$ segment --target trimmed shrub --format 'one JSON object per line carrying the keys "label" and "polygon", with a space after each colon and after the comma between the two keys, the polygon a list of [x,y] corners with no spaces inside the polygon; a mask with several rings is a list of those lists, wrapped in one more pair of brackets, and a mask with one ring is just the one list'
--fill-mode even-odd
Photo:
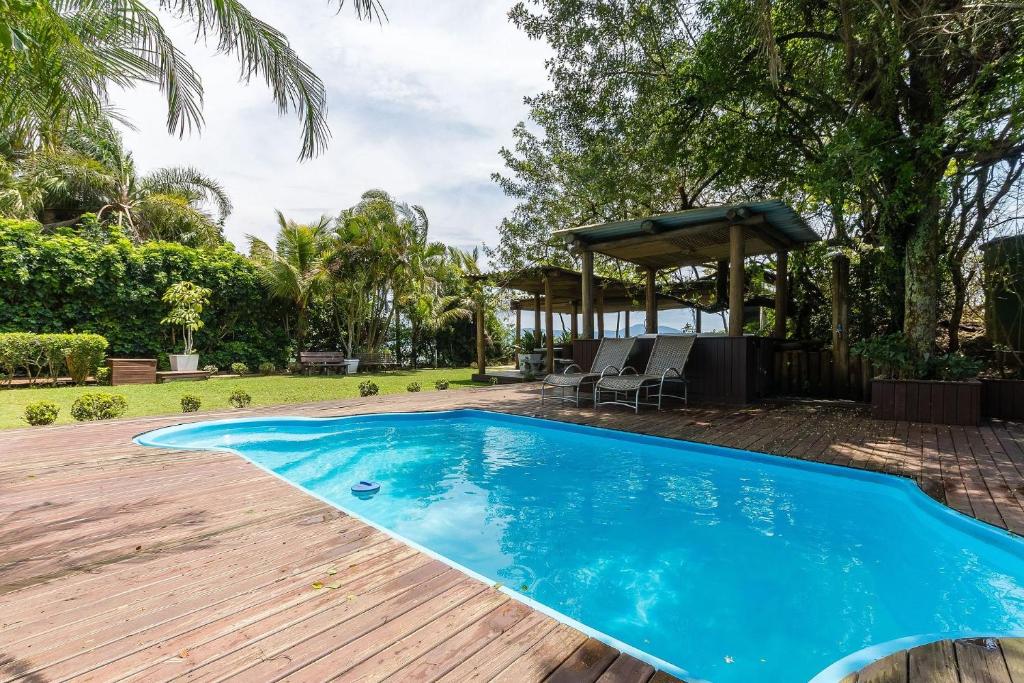
{"label": "trimmed shrub", "polygon": [[217,373],[219,369],[218,366],[211,364],[203,366],[202,370],[209,373],[213,374]]}
{"label": "trimmed shrub", "polygon": [[228,399],[229,404],[236,408],[243,408],[248,407],[251,403],[251,396],[246,392],[240,389],[237,389],[231,393]]}
{"label": "trimmed shrub", "polygon": [[240,362],[234,362],[230,364],[230,369],[233,374],[242,375],[248,374],[249,370],[248,366],[244,363]]}
{"label": "trimmed shrub", "polygon": [[360,383],[359,387],[360,397],[366,397],[376,395],[379,393],[379,386],[371,380],[367,380]]}
{"label": "trimmed shrub", "polygon": [[421,386],[419,382],[414,381],[407,385],[407,392],[421,392]]}
{"label": "trimmed shrub", "polygon": [[447,390],[449,387],[449,380],[443,378],[435,381],[434,385],[436,390]]}
{"label": "trimmed shrub", "polygon": [[488,379],[488,382],[491,386],[495,386],[499,384],[499,380],[497,376],[492,376]]}
{"label": "trimmed shrub", "polygon": [[26,406],[24,415],[27,422],[31,425],[36,426],[52,424],[57,419],[59,412],[59,407],[54,403],[46,401],[39,401]]}
{"label": "trimmed shrub", "polygon": [[89,421],[110,419],[119,417],[125,413],[127,408],[127,402],[123,396],[104,393],[88,393],[80,396],[72,405],[71,414],[78,421]]}
{"label": "trimmed shrub", "polygon": [[197,412],[201,406],[201,400],[198,396],[191,394],[187,394],[181,397],[180,403],[183,413],[188,413]]}
{"label": "trimmed shrub", "polygon": [[111,368],[107,367],[100,367],[96,369],[95,378],[97,383],[103,385],[109,385],[111,381]]}
{"label": "trimmed shrub", "polygon": [[296,361],[290,361],[287,365],[287,371],[291,374],[301,374],[303,370],[303,365]]}
{"label": "trimmed shrub", "polygon": [[96,371],[102,360],[108,345],[107,339],[100,335],[94,334],[66,334],[59,335],[62,339],[64,359],[69,374],[76,385],[84,384],[88,376]]}
{"label": "trimmed shrub", "polygon": [[274,364],[270,362],[261,362],[258,368],[260,374],[265,376],[274,374],[276,372],[276,368]]}
{"label": "trimmed shrub", "polygon": [[76,385],[84,384],[89,375],[95,372],[101,362],[108,343],[104,337],[96,334],[38,334],[24,332],[0,333],[0,366],[10,378],[21,369],[32,382],[45,372],[55,382],[65,368]]}

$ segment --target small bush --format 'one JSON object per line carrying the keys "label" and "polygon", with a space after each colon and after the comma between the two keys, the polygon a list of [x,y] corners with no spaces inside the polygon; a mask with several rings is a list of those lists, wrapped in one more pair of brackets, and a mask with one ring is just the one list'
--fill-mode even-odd
{"label": "small bush", "polygon": [[249,368],[245,363],[239,362],[234,362],[230,364],[231,373],[239,375],[244,375],[249,373]]}
{"label": "small bush", "polygon": [[202,370],[209,373],[213,374],[217,373],[219,369],[216,365],[210,364],[203,366]]}
{"label": "small bush", "polygon": [[379,386],[374,382],[370,380],[359,383],[359,387],[360,397],[366,397],[376,395],[379,393]]}
{"label": "small bush", "polygon": [[251,396],[246,392],[240,389],[237,389],[231,393],[228,399],[230,405],[236,408],[243,408],[248,407],[251,403]]}
{"label": "small bush", "polygon": [[108,346],[108,339],[96,334],[69,334],[67,335],[60,335],[65,364],[73,381],[77,385],[83,385],[87,377],[96,371]]}
{"label": "small bush", "polygon": [[180,402],[183,413],[188,413],[197,412],[201,406],[201,400],[197,395],[187,394],[182,397]]}
{"label": "small bush", "polygon": [[78,421],[104,420],[119,417],[125,413],[127,408],[127,402],[123,396],[103,393],[88,393],[80,396],[72,405],[71,414]]}
{"label": "small bush", "polygon": [[301,374],[303,370],[302,364],[296,361],[292,361],[287,364],[287,371],[291,374]]}
{"label": "small bush", "polygon": [[39,401],[26,406],[25,411],[25,420],[31,425],[36,426],[52,424],[57,419],[59,412],[59,408],[56,404],[46,401]]}
{"label": "small bush", "polygon": [[260,374],[265,376],[274,374],[276,371],[275,365],[271,362],[262,362],[259,366],[259,370]]}
{"label": "small bush", "polygon": [[497,376],[492,376],[488,379],[488,383],[493,386],[495,386],[499,384],[499,380]]}
{"label": "small bush", "polygon": [[107,367],[101,367],[96,369],[95,378],[97,384],[105,385],[109,385],[111,381],[111,368]]}
{"label": "small bush", "polygon": [[449,380],[443,378],[435,381],[434,385],[436,390],[447,390],[449,387]]}
{"label": "small bush", "polygon": [[419,382],[414,381],[407,385],[407,392],[421,392],[421,386]]}

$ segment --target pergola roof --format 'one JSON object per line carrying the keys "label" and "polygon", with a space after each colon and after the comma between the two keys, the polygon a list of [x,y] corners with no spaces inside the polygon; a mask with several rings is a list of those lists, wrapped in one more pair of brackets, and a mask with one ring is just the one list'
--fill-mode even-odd
{"label": "pergola roof", "polygon": [[[618,297],[609,297],[606,293],[603,304],[604,313],[614,313],[628,310],[633,311],[643,310],[644,304],[641,291],[641,299]],[[691,304],[668,294],[658,293],[657,300],[659,310],[667,310],[689,308]],[[573,310],[573,300],[552,297],[552,309],[553,313],[571,314]],[[511,310],[534,311],[535,303],[534,299],[520,299],[511,301]],[[544,311],[545,301],[542,295],[539,300],[541,310]],[[582,312],[582,307],[576,299],[578,307],[577,313]]]}
{"label": "pergola roof", "polygon": [[745,256],[757,255],[798,248],[821,239],[792,208],[778,200],[709,207],[656,215],[629,220],[590,225],[555,231],[565,238],[571,247],[589,250],[646,267],[661,269],[704,264],[729,258],[730,225],[742,224],[745,241]]}
{"label": "pergola roof", "polygon": [[[582,277],[579,272],[556,266],[536,266],[518,271],[492,273],[475,277],[489,282],[502,288],[520,291],[541,296],[541,310],[544,310],[545,276],[550,279],[552,294],[552,311],[558,313],[571,313],[573,300],[582,305]],[[603,296],[603,306],[606,313],[627,310],[643,310],[645,295],[644,286],[612,278],[594,276],[595,296]],[[688,303],[674,295],[658,292],[658,307],[662,310],[689,307]],[[512,302],[512,309],[533,310],[534,302],[531,298]]]}

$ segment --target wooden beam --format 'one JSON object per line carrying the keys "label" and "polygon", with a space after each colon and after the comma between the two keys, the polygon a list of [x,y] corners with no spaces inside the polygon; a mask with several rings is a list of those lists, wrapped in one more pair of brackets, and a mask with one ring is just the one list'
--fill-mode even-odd
{"label": "wooden beam", "polygon": [[626,308],[624,312],[624,336],[629,338],[631,325],[630,322],[630,309]]}
{"label": "wooden beam", "polygon": [[695,334],[701,334],[702,330],[702,313],[701,309],[694,307],[696,308],[691,309],[694,314],[694,320]]}
{"label": "wooden beam", "polygon": [[483,300],[478,300],[476,308],[476,322],[477,334],[476,345],[478,373],[482,375],[486,372],[485,341],[485,317],[484,304]]}
{"label": "wooden beam", "polygon": [[788,276],[788,251],[780,250],[776,256],[775,310],[774,337],[778,339],[785,339],[787,326]]}
{"label": "wooden beam", "polygon": [[540,294],[534,294],[534,334],[535,342],[539,347],[543,339],[541,329],[542,329],[541,322],[541,313]]}
{"label": "wooden beam", "polygon": [[552,288],[551,278],[546,274],[544,278],[545,294],[545,318],[546,340],[546,361],[545,365],[547,373],[554,373],[554,348]]}
{"label": "wooden beam", "polygon": [[519,356],[519,351],[521,343],[522,313],[521,309],[517,307],[515,310],[516,315],[515,332],[515,346],[517,350],[515,358],[515,365],[516,369],[520,369]]}
{"label": "wooden beam", "polygon": [[596,301],[597,326],[598,338],[603,339],[605,335],[605,323],[604,319],[605,315],[604,302],[604,287],[602,286],[597,288]]}
{"label": "wooden beam", "polygon": [[646,268],[646,275],[645,298],[645,329],[647,334],[657,334],[658,328],[658,315],[656,285],[656,277],[657,271],[653,268]]}
{"label": "wooden beam", "polygon": [[744,278],[744,225],[734,224],[730,226],[729,294],[729,336],[738,337],[743,335],[743,300]]}
{"label": "wooden beam", "polygon": [[573,300],[571,305],[572,309],[571,313],[570,332],[570,336],[572,340],[578,339],[578,327],[579,301]]}
{"label": "wooden beam", "polygon": [[581,295],[583,311],[583,331],[582,338],[591,340],[594,336],[593,318],[594,314],[593,302],[593,252],[585,249],[581,254],[582,267],[581,282]]}

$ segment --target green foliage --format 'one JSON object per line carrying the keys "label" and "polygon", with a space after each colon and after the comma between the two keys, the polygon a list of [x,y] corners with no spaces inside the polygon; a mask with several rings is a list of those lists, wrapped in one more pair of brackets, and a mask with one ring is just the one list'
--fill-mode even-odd
{"label": "green foliage", "polygon": [[376,395],[379,393],[379,387],[373,380],[365,380],[359,384],[359,392],[361,397],[366,397]]}
{"label": "green foliage", "polygon": [[436,390],[447,390],[449,387],[449,379],[442,378],[435,381],[434,385]]}
{"label": "green foliage", "polygon": [[237,389],[232,392],[228,398],[229,404],[236,408],[243,408],[248,407],[251,403],[251,396],[245,391],[241,389]]}
{"label": "green foliage", "polygon": [[100,367],[96,369],[95,377],[97,384],[104,385],[109,385],[111,380],[111,368],[107,367]]}
{"label": "green foliage", "polygon": [[982,361],[958,353],[940,354],[921,357],[915,354],[907,337],[902,332],[862,340],[851,347],[852,352],[871,361],[879,376],[889,379],[936,379],[948,381],[960,381],[976,377],[982,368]]}
{"label": "green foliage", "polygon": [[182,396],[180,401],[182,413],[189,413],[196,412],[200,409],[202,401],[199,397],[193,394],[187,394]]}
{"label": "green foliage", "polygon": [[84,238],[72,227],[56,234],[44,233],[38,223],[0,220],[0,331],[34,330],[39,332],[90,331],[109,339],[108,355],[126,357],[155,357],[171,348],[180,331],[159,324],[166,309],[160,298],[171,284],[186,280],[211,290],[210,304],[201,312],[206,331],[197,340],[197,350],[206,362],[225,367],[239,358],[254,367],[264,360],[284,364],[289,344],[284,329],[284,311],[277,302],[268,301],[254,265],[227,245],[206,251],[176,244],[152,242],[136,246],[122,236],[105,243]]}
{"label": "green foliage", "polygon": [[264,362],[260,364],[258,369],[260,374],[265,376],[274,374],[276,371],[276,367],[273,363],[269,362]]}
{"label": "green foliage", "polygon": [[249,368],[245,363],[239,362],[234,362],[230,364],[230,369],[233,374],[241,375],[245,375],[250,372]]}
{"label": "green foliage", "polygon": [[421,391],[421,383],[415,381],[408,384],[406,388],[408,392],[413,393]]}
{"label": "green foliage", "polygon": [[160,321],[164,324],[180,325],[184,333],[184,354],[189,355],[193,353],[193,333],[203,327],[204,323],[202,317],[203,308],[209,303],[210,289],[198,286],[191,282],[183,281],[171,285],[162,296],[162,301],[171,307],[169,313]]}
{"label": "green foliage", "polygon": [[77,421],[89,421],[111,419],[119,417],[124,414],[127,409],[126,399],[122,395],[103,393],[88,393],[82,395],[75,400],[71,409],[71,414]]}
{"label": "green foliage", "polygon": [[108,343],[104,337],[94,334],[40,334],[17,332],[13,333],[0,333],[0,365],[9,378],[21,370],[32,382],[45,371],[53,381],[66,369],[75,384],[84,384],[88,376],[96,371]]}
{"label": "green foliage", "polygon": [[214,374],[218,372],[219,368],[215,365],[211,364],[208,364],[203,366],[202,370],[209,373]]}
{"label": "green foliage", "polygon": [[492,376],[488,379],[488,383],[492,386],[496,386],[499,384],[499,380],[497,376]]}
{"label": "green foliage", "polygon": [[54,403],[47,401],[39,401],[26,406],[24,416],[26,421],[33,426],[47,425],[55,422],[59,414],[59,407]]}

